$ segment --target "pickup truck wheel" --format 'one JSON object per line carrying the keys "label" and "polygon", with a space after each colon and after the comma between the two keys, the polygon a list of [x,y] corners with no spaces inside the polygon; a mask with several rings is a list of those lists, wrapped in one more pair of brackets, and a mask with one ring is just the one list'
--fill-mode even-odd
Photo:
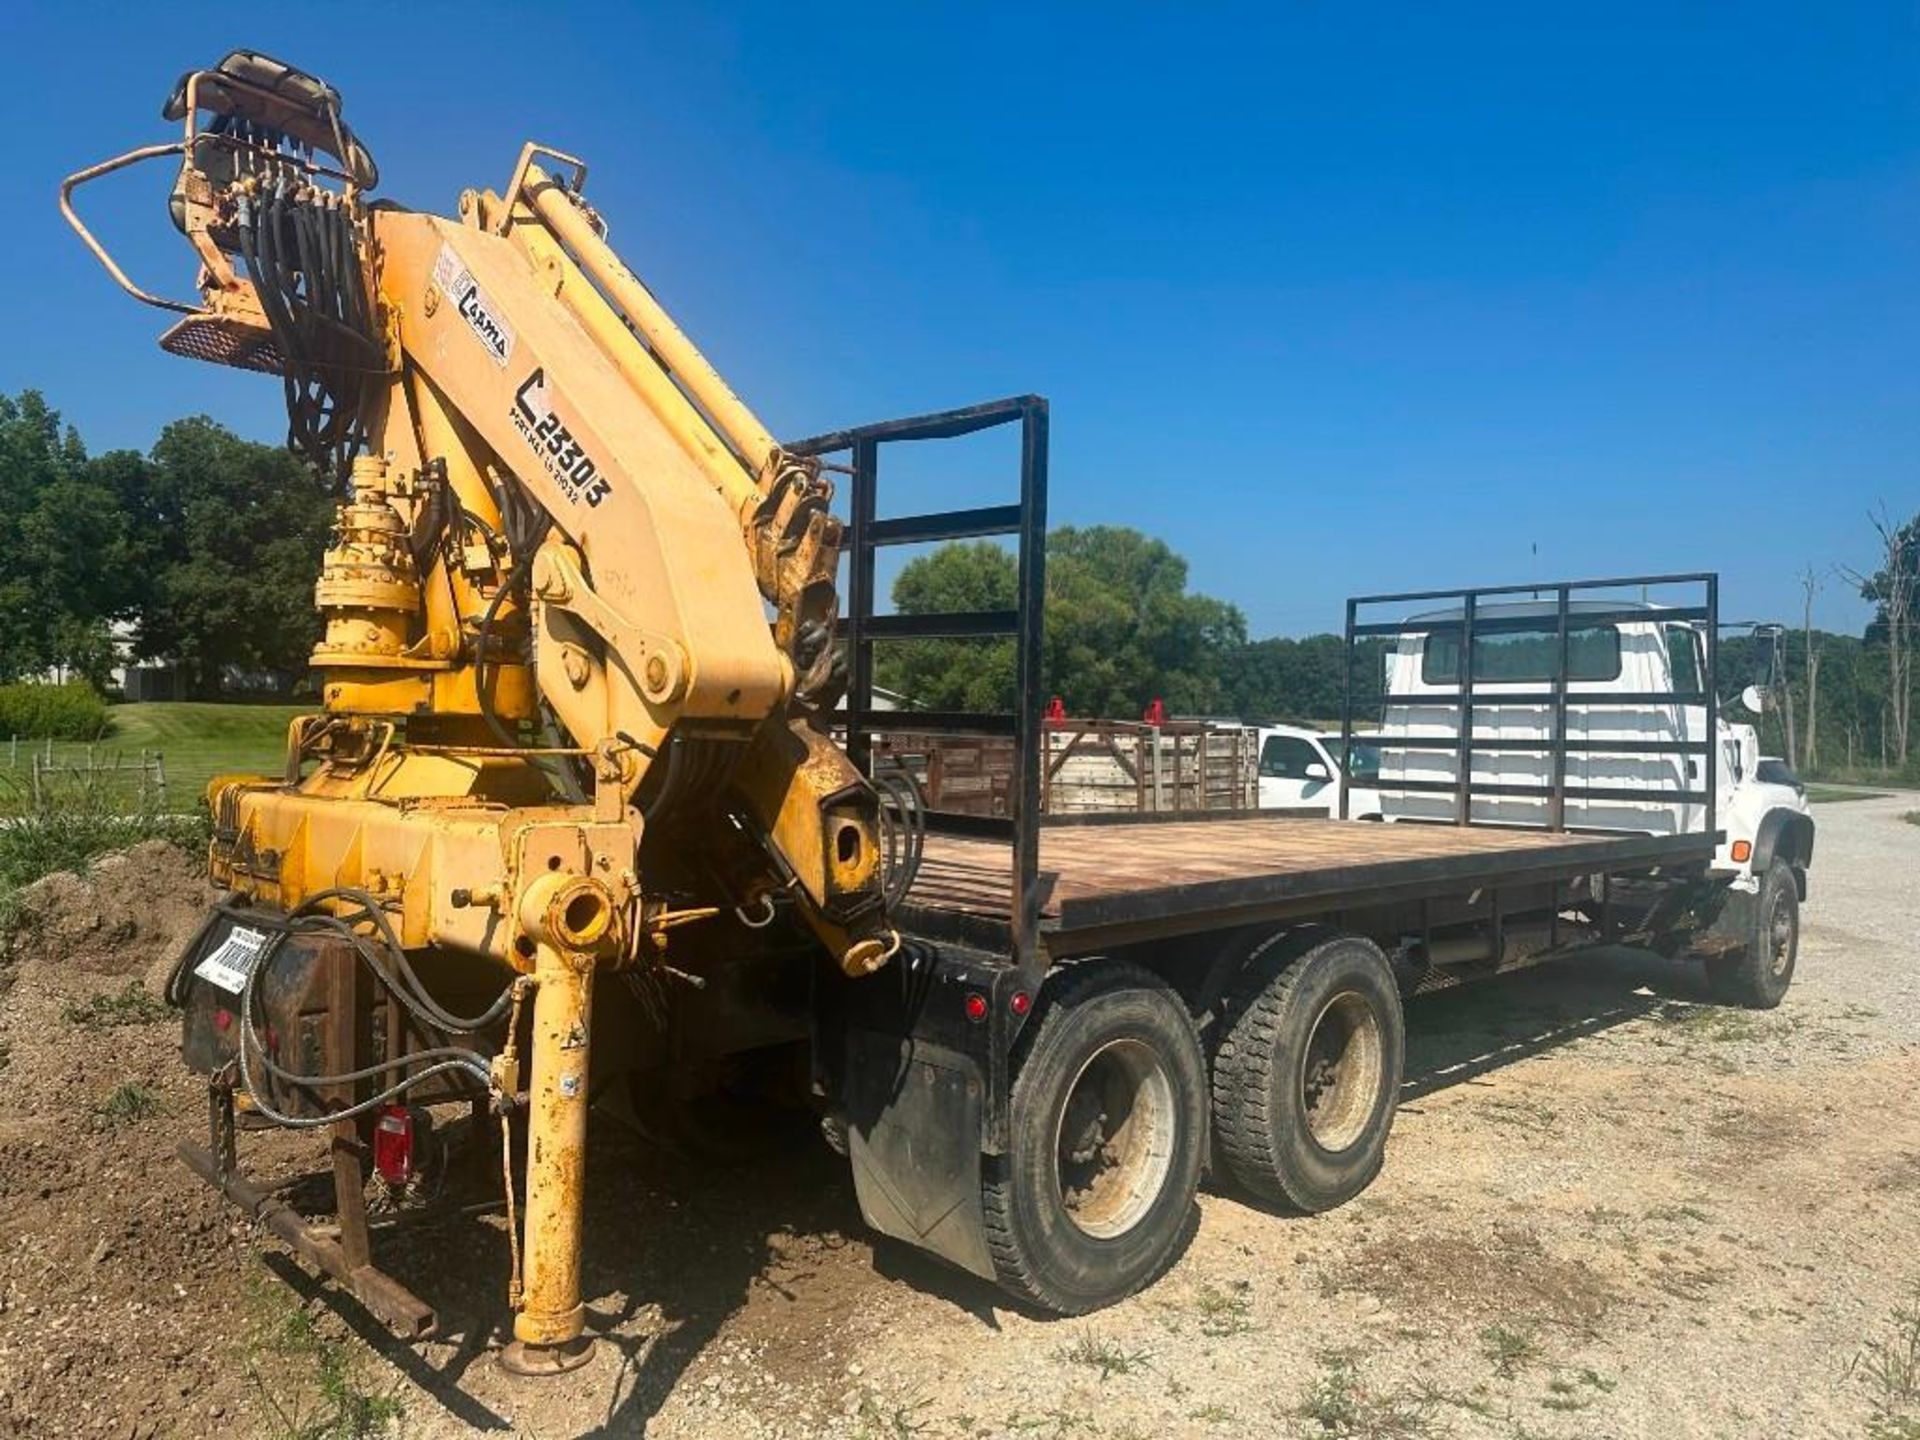
{"label": "pickup truck wheel", "polygon": [[1404,1063],[1404,1021],[1397,982],[1381,950],[1363,937],[1312,930],[1280,933],[1255,950],[1228,1004],[1226,1029],[1215,1054],[1212,1085],[1215,1151],[1235,1180],[1256,1195],[1310,1214],[1330,1209],[1358,1195],[1378,1173],[1394,1116]]}
{"label": "pickup truck wheel", "polygon": [[1751,919],[1744,946],[1707,959],[1708,980],[1713,994],[1720,1002],[1762,1010],[1778,1006],[1790,987],[1797,957],[1798,929],[1798,888],[1790,865],[1777,857],[1768,864],[1751,907]]}
{"label": "pickup truck wheel", "polygon": [[1007,1152],[984,1158],[982,1199],[986,1236],[999,1283],[1012,1293],[1054,1312],[1079,1315],[1117,1301],[1163,1274],[1190,1233],[1206,1126],[1206,1067],[1193,1022],[1173,990],[1140,966],[1104,960],[1075,964],[1056,974],[1015,1050]]}

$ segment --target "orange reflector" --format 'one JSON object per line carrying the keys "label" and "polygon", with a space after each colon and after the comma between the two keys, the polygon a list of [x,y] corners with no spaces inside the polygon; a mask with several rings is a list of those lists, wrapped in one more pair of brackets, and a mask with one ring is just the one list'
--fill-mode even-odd
{"label": "orange reflector", "polygon": [[1743,839],[1734,841],[1731,847],[1731,858],[1736,863],[1745,863],[1751,858],[1752,846],[1748,840]]}

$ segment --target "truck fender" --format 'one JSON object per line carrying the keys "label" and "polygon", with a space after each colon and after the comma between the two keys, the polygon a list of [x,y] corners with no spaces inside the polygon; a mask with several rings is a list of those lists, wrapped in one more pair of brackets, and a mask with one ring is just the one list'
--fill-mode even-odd
{"label": "truck fender", "polygon": [[1807,888],[1806,873],[1814,850],[1815,826],[1810,816],[1782,808],[1773,808],[1765,813],[1755,835],[1751,865],[1754,875],[1763,875],[1774,858],[1784,859],[1793,870],[1800,899],[1805,901]]}
{"label": "truck fender", "polygon": [[1194,942],[1203,963],[1196,967],[1172,965],[1164,967],[1168,979],[1182,995],[1196,1019],[1204,1024],[1218,1010],[1257,948],[1279,931],[1312,930],[1330,939],[1337,932],[1325,925],[1281,922],[1268,922],[1199,937]]}

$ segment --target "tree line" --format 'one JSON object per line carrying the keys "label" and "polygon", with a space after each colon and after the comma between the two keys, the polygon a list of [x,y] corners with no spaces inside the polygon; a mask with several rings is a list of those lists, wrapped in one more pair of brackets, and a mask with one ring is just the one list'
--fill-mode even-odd
{"label": "tree line", "polygon": [[116,636],[131,659],[174,663],[192,695],[213,697],[242,674],[300,676],[320,628],[312,591],[332,517],[334,500],[326,484],[284,449],[246,441],[204,416],[167,424],[149,450],[89,453],[77,432],[36,391],[0,397],[0,681],[52,675],[83,678],[103,690],[116,663]]}
{"label": "tree line", "polygon": [[[244,440],[205,416],[168,424],[148,450],[93,453],[37,392],[0,397],[0,682],[53,675],[80,677],[105,690],[119,645],[132,658],[178,665],[190,695],[216,697],[239,675],[303,678],[320,623],[311,598],[336,499],[329,485],[284,449]],[[1188,562],[1162,541],[1126,526],[1057,527],[1049,536],[1043,685],[1075,715],[1131,719],[1157,698],[1174,714],[1327,722],[1340,713],[1344,664],[1341,636],[1252,637],[1237,606],[1191,588]],[[1775,661],[1781,703],[1760,720],[1765,746],[1810,770],[1896,769],[1920,763],[1912,732],[1915,640],[1920,634],[1920,515],[1899,524],[1884,509],[1871,518],[1871,563],[1805,572],[1805,611],[1780,638],[1729,636],[1723,646],[1722,689],[1729,694]],[[1013,648],[1005,640],[888,642],[877,648],[876,681],[920,709],[1005,710],[1014,700]],[[945,544],[909,562],[891,587],[895,608],[904,615],[1012,608],[1018,591],[1014,556],[985,541]],[[1875,606],[1861,635],[1826,633],[1809,623],[1816,595],[1827,585],[1854,589]]]}
{"label": "tree line", "polygon": [[[1049,535],[1042,684],[1073,716],[1134,719],[1156,697],[1174,714],[1233,717],[1250,721],[1332,722],[1341,713],[1346,662],[1342,635],[1248,638],[1245,616],[1232,604],[1188,590],[1188,565],[1163,542],[1126,527],[1058,528]],[[1729,698],[1753,682],[1766,686],[1770,704],[1759,716],[1739,715],[1757,725],[1765,752],[1786,756],[1808,773],[1900,772],[1920,780],[1920,757],[1909,723],[1919,681],[1912,660],[1920,629],[1920,515],[1898,526],[1883,513],[1870,517],[1877,562],[1858,570],[1840,566],[1808,574],[1806,611],[1796,627],[1724,636],[1719,663],[1720,694]],[[1014,702],[1014,656],[1010,641],[923,640],[885,643],[876,649],[875,681],[918,709],[1005,710]],[[891,587],[897,612],[919,614],[1011,608],[1018,592],[1015,557],[991,541],[946,544],[908,563]],[[1876,608],[1859,636],[1825,632],[1810,625],[1813,598],[1824,583],[1854,588]],[[1380,642],[1365,642],[1355,661],[1356,685],[1376,685],[1381,672]]]}

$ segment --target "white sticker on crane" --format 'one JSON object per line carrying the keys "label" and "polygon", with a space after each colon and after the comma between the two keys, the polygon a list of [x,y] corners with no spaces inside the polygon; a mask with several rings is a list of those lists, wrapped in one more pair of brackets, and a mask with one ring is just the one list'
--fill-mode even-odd
{"label": "white sticker on crane", "polygon": [[201,960],[194,970],[195,975],[235,995],[242,993],[253,968],[269,940],[269,934],[237,926],[230,930],[222,943]]}
{"label": "white sticker on crane", "polygon": [[498,365],[505,368],[512,353],[515,337],[513,330],[491,305],[475,278],[450,247],[444,244],[435,261],[433,276],[435,285],[454,303],[458,312]]}

